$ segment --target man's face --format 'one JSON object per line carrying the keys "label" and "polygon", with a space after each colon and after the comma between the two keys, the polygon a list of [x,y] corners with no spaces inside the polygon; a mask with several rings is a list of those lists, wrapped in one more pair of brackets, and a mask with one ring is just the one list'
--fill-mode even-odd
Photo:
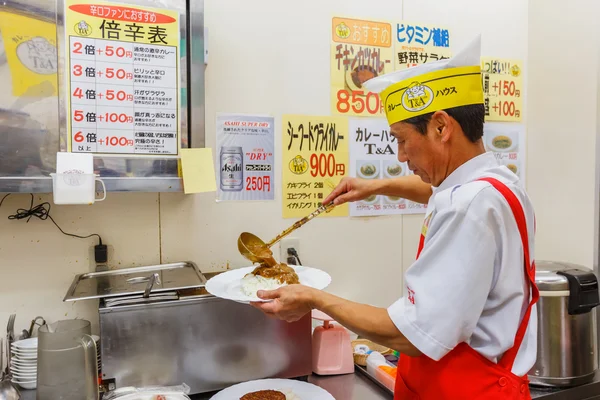
{"label": "man's face", "polygon": [[398,160],[401,162],[407,162],[410,169],[425,182],[437,186],[445,179],[443,172],[445,170],[444,166],[447,162],[447,149],[440,134],[443,127],[437,126],[436,122],[432,120],[428,123],[426,135],[421,133],[413,126],[407,123],[401,122],[396,123],[391,126],[391,132],[398,142]]}

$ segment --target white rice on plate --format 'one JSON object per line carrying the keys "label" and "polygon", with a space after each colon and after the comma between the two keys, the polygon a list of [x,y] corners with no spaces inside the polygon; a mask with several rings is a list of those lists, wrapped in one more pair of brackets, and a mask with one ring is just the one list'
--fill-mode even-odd
{"label": "white rice on plate", "polygon": [[242,290],[245,295],[251,297],[257,297],[257,292],[260,290],[267,290],[265,291],[275,290],[288,284],[284,283],[280,283],[278,279],[272,278],[265,278],[261,276],[257,276],[252,274],[248,274],[242,278]]}

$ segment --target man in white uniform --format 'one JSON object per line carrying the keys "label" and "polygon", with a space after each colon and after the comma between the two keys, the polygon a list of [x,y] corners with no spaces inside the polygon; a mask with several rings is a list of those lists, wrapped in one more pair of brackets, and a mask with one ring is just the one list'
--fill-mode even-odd
{"label": "man in white uniform", "polygon": [[362,336],[401,352],[395,394],[397,399],[530,399],[526,376],[536,359],[536,317],[534,304],[537,299],[537,289],[534,283],[534,215],[533,208],[517,176],[504,166],[500,166],[493,155],[485,152],[482,140],[484,117],[483,96],[479,66],[480,43],[478,39],[465,50],[453,58],[382,76],[367,82],[369,90],[381,93],[391,131],[398,142],[398,160],[407,163],[416,176],[386,180],[345,179],[325,201],[338,204],[363,199],[373,194],[400,196],[428,204],[417,261],[405,273],[406,295],[386,309],[354,303],[329,294],[299,285],[288,286],[272,292],[259,292],[260,297],[275,301],[253,305],[266,313],[290,321],[297,320],[312,309],[321,310],[343,325]]}

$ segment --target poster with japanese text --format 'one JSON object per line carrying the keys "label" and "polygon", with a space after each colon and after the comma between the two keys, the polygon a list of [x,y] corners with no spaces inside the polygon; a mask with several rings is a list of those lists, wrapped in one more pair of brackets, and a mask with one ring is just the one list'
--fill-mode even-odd
{"label": "poster with japanese text", "polygon": [[485,121],[494,121],[517,122],[522,121],[522,114],[523,110],[522,105],[523,86],[522,79],[522,63],[517,60],[482,57],[481,62],[485,108],[486,112]]}
{"label": "poster with japanese text", "polygon": [[180,44],[179,15],[178,11],[87,0],[67,0],[65,14],[66,45],[68,46],[67,65],[68,112],[69,151],[114,154],[157,155],[177,155],[180,145],[179,84],[179,48]]}
{"label": "poster with japanese text", "polygon": [[217,113],[216,127],[217,131],[217,182],[218,200],[235,200],[239,201],[258,200],[274,200],[274,117]]}
{"label": "poster with japanese text", "polygon": [[[303,218],[320,206],[325,198],[348,172],[349,142],[348,119],[343,117],[336,117],[292,115],[283,115],[282,130],[282,206],[284,218]],[[324,216],[348,216],[348,205],[344,204],[335,208]]]}
{"label": "poster with japanese text", "polygon": [[[56,24],[16,12],[0,11],[0,45],[10,69],[12,84],[12,95],[16,97],[25,96],[46,97],[57,95],[57,59],[56,36]],[[4,8],[10,11],[10,6]]]}
{"label": "poster with japanese text", "polygon": [[[412,174],[406,163],[399,162],[397,154],[398,147],[396,139],[391,135],[389,125],[385,119],[375,119],[353,118],[349,120],[350,142],[350,175],[364,179],[392,179]],[[350,203],[350,216],[368,216],[425,213],[426,206],[393,196],[373,195],[364,200]]]}
{"label": "poster with japanese text", "polygon": [[384,115],[382,104],[377,93],[368,92],[363,86],[364,82],[377,76],[393,71],[392,27],[390,23],[378,21],[369,21],[338,17],[333,17],[332,22],[330,72],[331,76],[331,111],[333,115],[379,117]]}
{"label": "poster with japanese text", "polygon": [[525,128],[524,124],[505,123],[495,122],[486,122],[484,126],[484,145],[486,150],[492,152],[495,156],[499,163],[506,166],[519,177],[523,184],[525,180]]}
{"label": "poster with japanese text", "polygon": [[394,24],[394,41],[395,47],[394,52],[395,64],[395,70],[403,70],[415,66],[438,60],[447,59],[451,57],[450,44],[450,31],[445,28],[429,24],[417,24],[404,21]]}

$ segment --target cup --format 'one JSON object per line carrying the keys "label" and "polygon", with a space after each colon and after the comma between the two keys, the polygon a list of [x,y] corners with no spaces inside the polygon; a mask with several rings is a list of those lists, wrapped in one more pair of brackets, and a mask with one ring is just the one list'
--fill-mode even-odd
{"label": "cup", "polygon": [[[53,200],[54,204],[86,204],[90,205],[97,201],[102,201],[106,199],[106,188],[104,182],[94,174],[82,174],[72,173],[58,174],[52,173],[53,185]],[[96,199],[96,194],[95,185],[98,181],[102,187],[102,196]]]}

